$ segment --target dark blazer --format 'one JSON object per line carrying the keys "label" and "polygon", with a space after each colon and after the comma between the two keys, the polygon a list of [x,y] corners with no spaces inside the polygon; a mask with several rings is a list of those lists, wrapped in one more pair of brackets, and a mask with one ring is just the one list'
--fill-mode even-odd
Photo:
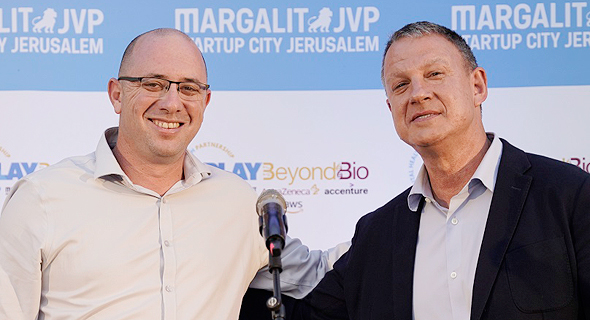
{"label": "dark blazer", "polygon": [[[243,298],[239,316],[239,320],[273,320],[271,312],[266,306],[266,302],[273,294],[273,292],[261,289],[255,289],[249,288]],[[303,303],[302,301],[282,294],[282,303],[285,307],[285,320],[309,319],[309,311]],[[303,312],[307,312],[307,315]]]}
{"label": "dark blazer", "polygon": [[[476,270],[470,319],[590,319],[590,175],[575,166],[540,156],[526,153],[503,141],[503,152]],[[420,214],[409,210],[407,203],[408,189],[381,208],[361,218],[357,225],[351,248],[335,265],[306,300],[312,307],[312,319],[412,319],[413,272]]]}

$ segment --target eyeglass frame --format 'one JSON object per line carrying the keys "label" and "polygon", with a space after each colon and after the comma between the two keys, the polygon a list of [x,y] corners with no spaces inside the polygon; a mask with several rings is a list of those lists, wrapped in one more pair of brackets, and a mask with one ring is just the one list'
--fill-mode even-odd
{"label": "eyeglass frame", "polygon": [[119,81],[123,80],[125,81],[136,82],[140,82],[140,85],[143,79],[156,79],[165,81],[169,82],[164,92],[165,93],[166,93],[170,90],[171,84],[177,84],[177,92],[181,93],[180,92],[180,84],[183,83],[193,83],[199,86],[202,90],[206,92],[210,88],[210,84],[204,84],[199,82],[191,81],[172,81],[164,78],[154,77],[130,77],[125,76],[121,77],[118,77],[117,80]]}

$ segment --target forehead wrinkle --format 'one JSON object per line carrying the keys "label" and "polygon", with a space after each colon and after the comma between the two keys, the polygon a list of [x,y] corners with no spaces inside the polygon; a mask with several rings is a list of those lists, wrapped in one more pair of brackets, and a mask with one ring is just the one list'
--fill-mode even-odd
{"label": "forehead wrinkle", "polygon": [[203,84],[206,84],[206,82],[201,81],[197,78],[186,78],[186,77],[181,80],[184,82],[191,82]]}
{"label": "forehead wrinkle", "polygon": [[441,57],[435,57],[427,60],[422,64],[426,65],[439,64],[437,63],[444,64],[449,64],[449,59]]}
{"label": "forehead wrinkle", "polygon": [[434,65],[441,65],[447,68],[450,66],[450,60],[445,57],[433,57],[420,62],[415,67],[411,64],[411,60],[409,63],[403,63],[411,59],[401,59],[389,65],[397,64],[396,68],[392,71],[387,74],[391,77],[392,76],[397,76],[413,69],[417,69],[420,70],[425,69]]}
{"label": "forehead wrinkle", "polygon": [[440,57],[436,57],[425,61],[424,62],[421,66],[422,69],[424,69],[435,66],[441,66],[445,68],[445,69],[449,69],[449,68],[451,64],[449,60],[449,59],[444,58]]}

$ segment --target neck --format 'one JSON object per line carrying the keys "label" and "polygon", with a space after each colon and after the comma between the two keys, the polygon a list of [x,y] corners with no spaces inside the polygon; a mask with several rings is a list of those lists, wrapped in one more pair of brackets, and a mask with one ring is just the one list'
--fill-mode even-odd
{"label": "neck", "polygon": [[122,169],[133,183],[149,189],[156,192],[160,195],[164,195],[171,187],[183,178],[183,174],[184,156],[173,162],[165,163],[153,163],[144,161],[140,161],[131,156],[127,156],[123,151],[122,153],[117,144],[113,150],[114,155]]}
{"label": "neck", "polygon": [[477,139],[473,143],[460,144],[454,147],[446,147],[435,150],[422,150],[419,152],[422,157],[427,170],[430,183],[434,198],[443,207],[448,208],[451,198],[459,193],[476,171],[478,167],[490,146],[491,142],[484,133],[483,136]]}

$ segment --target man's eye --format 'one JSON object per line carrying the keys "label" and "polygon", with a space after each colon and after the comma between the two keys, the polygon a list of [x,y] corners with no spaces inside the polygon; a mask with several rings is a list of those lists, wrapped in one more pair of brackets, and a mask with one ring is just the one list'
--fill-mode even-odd
{"label": "man's eye", "polygon": [[198,88],[194,86],[187,85],[185,86],[184,87],[183,85],[182,90],[191,91],[198,91]]}
{"label": "man's eye", "polygon": [[394,91],[397,90],[398,90],[406,86],[407,84],[407,82],[402,82],[398,83],[398,84],[394,86]]}
{"label": "man's eye", "polygon": [[198,86],[189,84],[184,85],[184,83],[180,88],[182,92],[186,94],[195,94],[200,92],[200,90]]}
{"label": "man's eye", "polygon": [[434,71],[429,74],[430,77],[434,77],[442,75],[442,72],[436,71]]}
{"label": "man's eye", "polygon": [[143,87],[149,90],[160,90],[164,88],[164,84],[160,82],[156,81],[147,81],[142,83]]}

